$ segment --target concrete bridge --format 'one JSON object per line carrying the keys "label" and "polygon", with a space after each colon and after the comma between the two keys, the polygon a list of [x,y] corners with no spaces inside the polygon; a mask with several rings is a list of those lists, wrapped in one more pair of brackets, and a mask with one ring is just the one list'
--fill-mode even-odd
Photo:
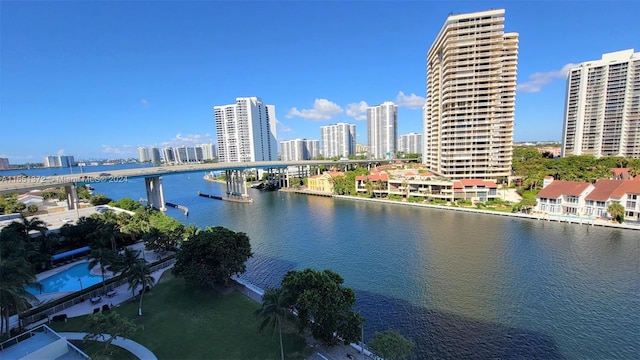
{"label": "concrete bridge", "polygon": [[398,161],[398,158],[388,160],[337,160],[275,161],[191,164],[169,165],[157,167],[112,170],[97,172],[88,172],[76,174],[45,176],[12,176],[0,178],[0,194],[7,193],[22,193],[32,190],[59,187],[64,187],[67,194],[67,201],[69,209],[75,209],[78,205],[76,186],[100,183],[115,183],[126,182],[131,178],[144,178],[147,195],[148,205],[161,210],[165,210],[164,194],[162,188],[162,176],[167,175],[197,172],[220,171],[226,171],[227,195],[241,199],[247,198],[246,185],[246,170],[261,169],[268,171],[270,177],[284,185],[287,181],[287,168],[292,167],[304,168],[308,167],[331,166],[337,166],[345,168],[356,165],[370,167],[391,162]]}

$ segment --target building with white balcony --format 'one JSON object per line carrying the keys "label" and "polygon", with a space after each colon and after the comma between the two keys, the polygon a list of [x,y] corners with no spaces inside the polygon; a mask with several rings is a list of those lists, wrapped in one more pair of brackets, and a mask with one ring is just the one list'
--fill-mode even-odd
{"label": "building with white balcony", "polygon": [[401,135],[398,141],[398,151],[407,154],[422,154],[422,134],[414,133],[408,133],[410,134]]}
{"label": "building with white balcony", "polygon": [[164,163],[169,164],[175,163],[176,161],[175,152],[173,148],[171,147],[165,147],[163,150],[163,159]]}
{"label": "building with white balcony", "polygon": [[10,169],[9,159],[4,157],[0,157],[0,170],[6,170]]}
{"label": "building with white balcony", "polygon": [[367,107],[367,124],[368,154],[370,159],[384,159],[395,158],[397,150],[398,126],[398,107],[392,102],[385,102],[380,105]]}
{"label": "building with white balcony", "polygon": [[215,146],[213,143],[203,144],[199,146],[202,150],[202,156],[203,160],[214,160],[216,157],[216,153]]}
{"label": "building with white balcony", "polygon": [[289,140],[280,142],[280,157],[282,161],[310,160],[319,156],[319,140],[314,140],[302,139]]}
{"label": "building with white balcony", "polygon": [[75,166],[75,161],[73,156],[55,155],[57,156],[45,156],[43,159],[43,167],[68,167]]}
{"label": "building with white balcony", "polygon": [[591,155],[596,157],[609,156],[619,156],[640,157],[640,53],[635,53],[633,49],[603,54],[602,59],[581,63],[568,71],[563,133],[562,156],[579,155]]}
{"label": "building with white balcony", "polygon": [[504,9],[449,16],[427,53],[427,100],[423,108],[423,162],[435,173],[453,179],[491,179],[506,178],[511,173],[518,52],[518,33],[504,33]]}
{"label": "building with white balcony", "polygon": [[356,140],[356,131],[355,124],[342,123],[338,123],[333,125],[323,126],[321,128],[321,153],[325,158],[340,157],[347,157],[350,155],[355,154]]}
{"label": "building with white balcony", "polygon": [[238,97],[235,104],[218,106],[214,106],[214,114],[217,136],[217,146],[219,162],[239,162],[272,161],[278,160],[276,128],[275,106],[264,104],[259,97]]}

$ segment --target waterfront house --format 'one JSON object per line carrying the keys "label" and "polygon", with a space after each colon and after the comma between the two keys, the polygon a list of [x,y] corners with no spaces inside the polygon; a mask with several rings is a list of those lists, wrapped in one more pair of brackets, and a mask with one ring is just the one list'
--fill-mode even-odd
{"label": "waterfront house", "polygon": [[329,171],[322,174],[309,177],[307,181],[307,189],[313,191],[321,192],[331,194],[334,188],[332,179],[339,176],[346,176],[343,172]]}
{"label": "waterfront house", "polygon": [[384,172],[378,172],[378,173],[367,175],[356,176],[355,180],[356,184],[356,192],[370,192],[378,196],[385,195],[389,193],[389,177],[388,173]]}
{"label": "waterfront house", "polygon": [[586,208],[585,197],[592,192],[595,188],[593,184],[587,182],[583,182],[556,180],[550,176],[546,176],[543,182],[543,188],[536,196],[537,203],[535,207],[535,211],[551,214],[560,215],[574,215],[579,216],[586,215]]}
{"label": "waterfront house", "polygon": [[602,179],[597,181],[594,185],[595,189],[585,198],[586,210],[586,214],[592,216],[596,216],[601,218],[610,217],[607,210],[609,205],[615,202],[620,203],[625,209],[625,220],[629,220],[636,221],[640,220],[640,202],[638,201],[640,197],[640,176],[630,180],[618,180]]}

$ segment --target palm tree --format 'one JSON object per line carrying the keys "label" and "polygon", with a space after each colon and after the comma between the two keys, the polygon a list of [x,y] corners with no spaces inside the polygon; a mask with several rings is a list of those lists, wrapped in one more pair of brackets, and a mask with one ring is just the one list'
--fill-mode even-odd
{"label": "palm tree", "polygon": [[116,258],[111,267],[112,272],[116,273],[125,274],[127,273],[135,266],[136,262],[140,260],[139,258],[140,252],[139,250],[134,250],[129,248],[125,248],[123,253],[118,254]]}
{"label": "palm tree", "polygon": [[36,217],[29,219],[22,214],[20,214],[20,221],[13,221],[15,227],[24,237],[25,241],[30,241],[30,237],[29,233],[32,231],[37,231],[42,234],[46,233],[48,229],[45,222]]}
{"label": "palm tree", "polygon": [[625,208],[618,202],[613,202],[608,206],[607,211],[612,218],[613,218],[615,222],[622,223],[624,220]]}
{"label": "palm tree", "polygon": [[141,286],[139,305],[139,316],[143,315],[142,314],[142,303],[143,295],[147,288],[148,287],[153,285],[155,281],[151,274],[150,268],[147,265],[146,260],[142,259],[138,259],[134,265],[126,274],[127,279],[129,287],[132,291],[132,294],[135,298],[135,289],[139,286]]}
{"label": "palm tree", "polygon": [[97,248],[92,250],[89,256],[90,260],[88,264],[89,271],[99,264],[101,272],[104,292],[106,294],[106,289],[105,276],[106,266],[111,265],[115,259],[115,254],[111,250],[103,248]]}
{"label": "palm tree", "polygon": [[4,258],[0,260],[0,311],[5,321],[5,328],[8,335],[9,331],[9,324],[10,310],[19,313],[29,308],[29,301],[37,301],[37,298],[26,290],[25,286],[30,286],[40,290],[43,286],[37,282],[35,276],[33,268],[30,263],[23,258]]}
{"label": "palm tree", "polygon": [[287,300],[288,294],[286,290],[281,288],[270,288],[263,294],[261,307],[255,311],[255,315],[263,319],[258,328],[260,332],[268,328],[272,333],[278,330],[280,343],[281,359],[284,360],[284,351],[282,337],[282,323],[288,319],[293,319],[292,315],[287,305]]}

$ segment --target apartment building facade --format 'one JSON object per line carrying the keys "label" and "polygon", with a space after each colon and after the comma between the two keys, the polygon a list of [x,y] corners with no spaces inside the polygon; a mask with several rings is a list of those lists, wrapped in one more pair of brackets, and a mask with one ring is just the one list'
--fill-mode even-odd
{"label": "apartment building facade", "polygon": [[422,154],[422,134],[414,133],[405,134],[400,136],[398,142],[398,151],[407,154]]}
{"label": "apartment building facade", "polygon": [[320,140],[299,139],[280,141],[280,157],[282,161],[310,160],[319,156]]}
{"label": "apartment building facade", "polygon": [[338,123],[333,125],[323,126],[321,128],[321,153],[325,158],[338,157],[347,157],[350,155],[355,154],[356,140],[356,129],[355,124],[342,123]]}
{"label": "apartment building facade", "polygon": [[427,56],[427,100],[423,108],[423,162],[435,173],[453,179],[494,179],[507,177],[511,173],[518,50],[518,33],[504,33],[504,8],[467,14],[449,16],[429,50]]}
{"label": "apartment building facade", "polygon": [[640,53],[629,50],[603,54],[602,59],[582,63],[571,69],[567,76],[567,82],[563,134],[562,156],[579,155],[591,155],[596,157],[609,156],[621,156],[640,157]]}
{"label": "apartment building facade", "polygon": [[278,159],[276,128],[275,106],[264,104],[259,97],[238,97],[235,104],[219,106],[214,106],[214,116],[216,128],[218,157],[220,162],[239,162],[274,161]]}
{"label": "apartment building facade", "polygon": [[395,158],[397,150],[398,126],[398,107],[392,102],[385,102],[376,106],[367,107],[367,123],[368,155],[370,159],[384,159]]}

